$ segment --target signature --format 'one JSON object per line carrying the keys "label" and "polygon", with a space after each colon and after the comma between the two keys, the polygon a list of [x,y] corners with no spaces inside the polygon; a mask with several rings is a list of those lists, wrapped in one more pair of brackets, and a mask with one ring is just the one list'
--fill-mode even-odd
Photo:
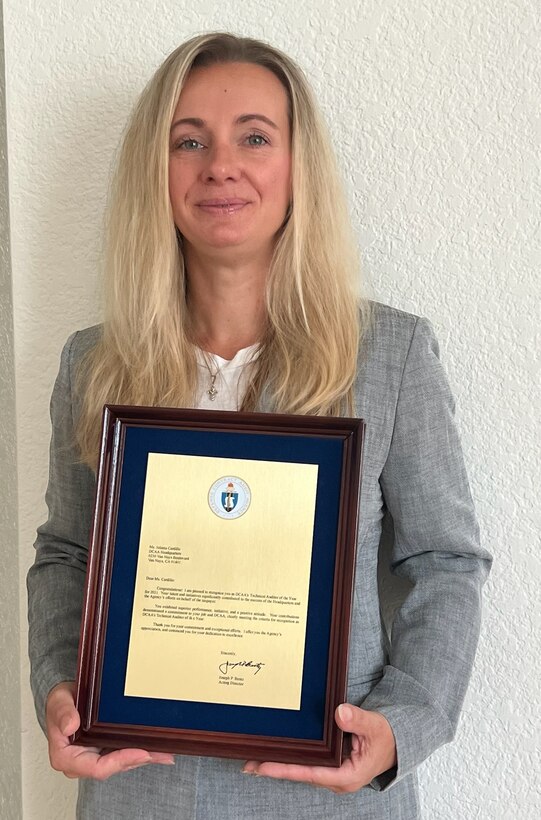
{"label": "signature", "polygon": [[261,670],[265,663],[261,662],[255,662],[251,660],[243,660],[234,662],[226,661],[219,665],[219,671],[224,675],[230,673],[228,672],[238,667],[242,667],[247,668],[254,669],[254,676]]}

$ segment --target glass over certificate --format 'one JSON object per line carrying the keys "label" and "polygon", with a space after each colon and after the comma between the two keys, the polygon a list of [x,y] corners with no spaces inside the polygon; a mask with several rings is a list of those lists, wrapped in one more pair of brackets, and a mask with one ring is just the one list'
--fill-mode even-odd
{"label": "glass over certificate", "polygon": [[318,465],[149,453],[143,505],[142,523],[128,655],[125,695],[293,709],[300,707]]}
{"label": "glass over certificate", "polygon": [[364,422],[354,419],[112,406],[105,408],[81,633],[76,698],[82,721],[73,742],[106,748],[134,747],[178,753],[338,766],[348,750],[347,739],[335,723],[334,710],[346,699],[348,646],[353,591]]}

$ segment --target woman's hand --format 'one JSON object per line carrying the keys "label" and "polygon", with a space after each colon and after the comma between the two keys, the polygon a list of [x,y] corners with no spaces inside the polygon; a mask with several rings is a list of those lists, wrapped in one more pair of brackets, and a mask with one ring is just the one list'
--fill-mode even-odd
{"label": "woman's hand", "polygon": [[346,793],[353,792],[370,783],[373,778],[395,766],[397,761],[395,740],[390,725],[385,717],[378,712],[368,711],[349,704],[343,704],[336,709],[335,719],[341,729],[352,734],[352,751],[350,757],[338,768],[275,763],[259,763],[255,761],[248,761],[245,765],[243,772],[275,778],[297,781],[327,788],[336,793]]}
{"label": "woman's hand", "polygon": [[123,749],[101,754],[98,748],[81,746],[70,744],[69,738],[80,726],[80,716],[75,707],[74,696],[75,685],[70,682],[64,682],[53,688],[49,694],[46,705],[46,719],[50,761],[53,769],[63,772],[68,778],[93,778],[99,780],[106,780],[112,775],[152,763],[159,763],[169,765],[174,763],[173,755],[136,749]]}

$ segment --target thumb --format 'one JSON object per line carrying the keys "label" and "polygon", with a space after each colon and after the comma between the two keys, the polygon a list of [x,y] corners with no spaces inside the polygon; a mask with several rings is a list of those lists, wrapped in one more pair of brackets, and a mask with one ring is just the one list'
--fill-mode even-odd
{"label": "thumb", "polygon": [[62,712],[59,718],[58,725],[62,734],[67,737],[71,736],[80,726],[80,717],[74,705],[66,705],[66,708]]}
{"label": "thumb", "polygon": [[70,688],[65,688],[59,689],[55,692],[48,709],[48,718],[51,724],[60,731],[61,734],[66,737],[72,734],[79,728],[80,722],[80,717],[74,702],[73,694]]}
{"label": "thumb", "polygon": [[335,715],[336,722],[341,729],[346,732],[359,735],[364,734],[369,730],[372,721],[374,717],[374,713],[348,703],[345,703],[338,706]]}
{"label": "thumb", "polygon": [[397,765],[397,749],[395,737],[390,724],[386,717],[378,712],[364,709],[348,704],[341,704],[337,709],[335,715],[338,726],[352,735],[352,753],[355,757],[360,755],[369,762],[373,776],[386,772]]}

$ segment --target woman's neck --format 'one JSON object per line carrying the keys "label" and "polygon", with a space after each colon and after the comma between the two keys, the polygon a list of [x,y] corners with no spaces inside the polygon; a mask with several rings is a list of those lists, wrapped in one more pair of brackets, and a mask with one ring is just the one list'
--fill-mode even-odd
{"label": "woman's neck", "polygon": [[233,266],[192,257],[187,259],[188,283],[188,305],[191,317],[194,340],[199,347],[227,359],[233,358],[236,352],[261,340],[266,322],[265,297],[265,286],[268,269],[249,261]]}

